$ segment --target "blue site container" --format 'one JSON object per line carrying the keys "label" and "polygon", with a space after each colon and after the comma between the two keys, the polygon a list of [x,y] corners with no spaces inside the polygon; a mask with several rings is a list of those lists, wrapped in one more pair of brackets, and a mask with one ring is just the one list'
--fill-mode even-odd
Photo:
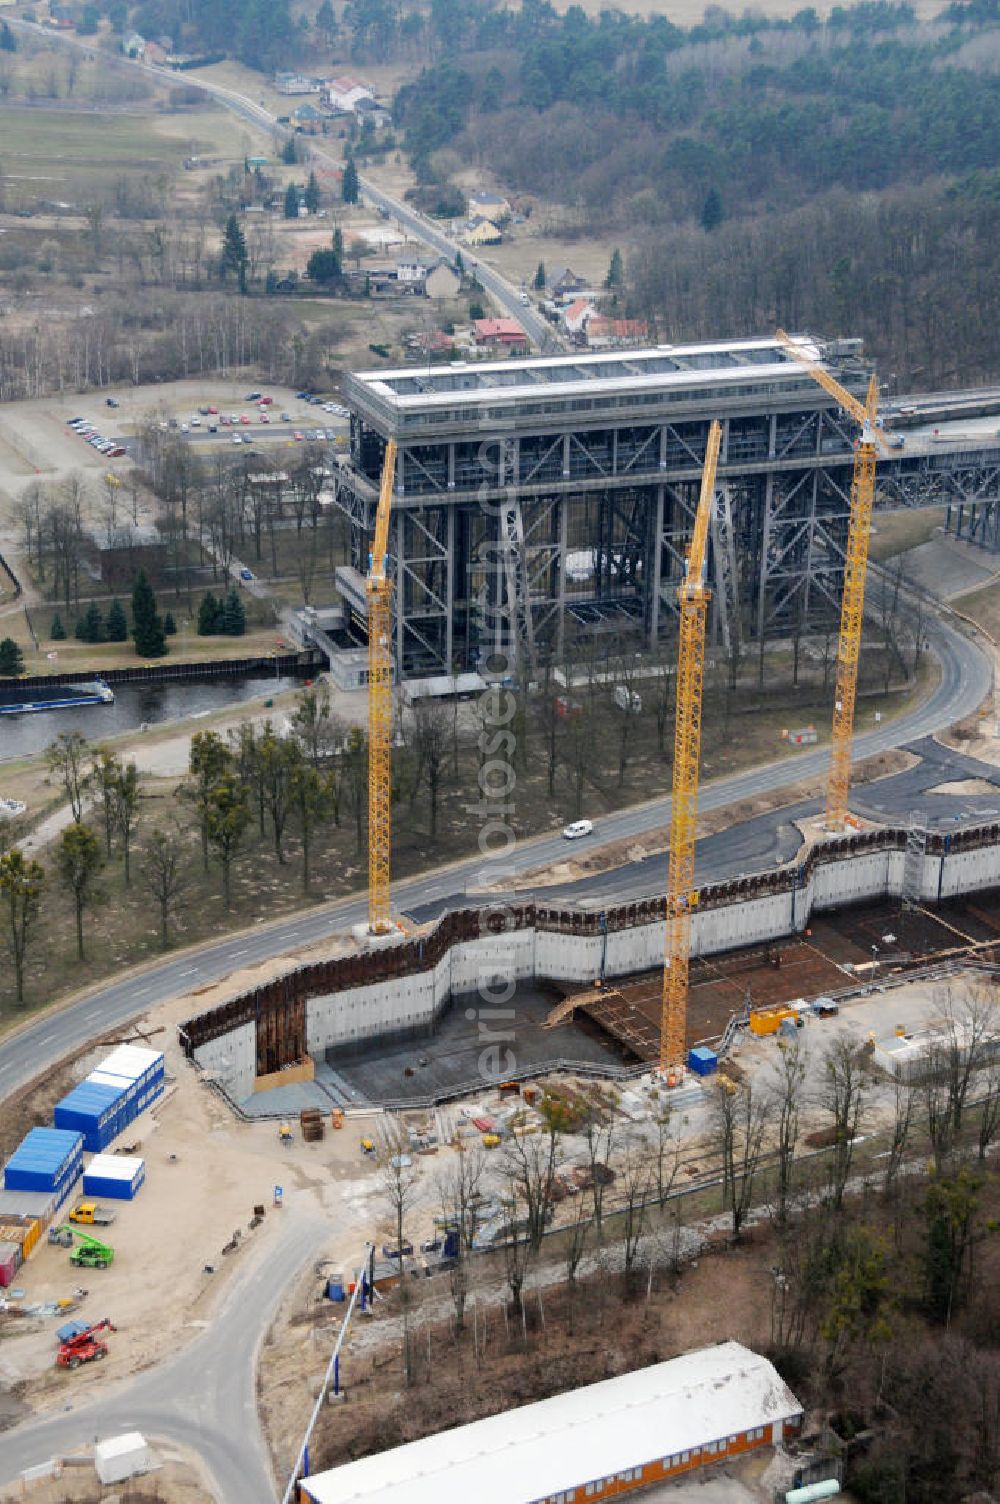
{"label": "blue site container", "polygon": [[694,1073],[703,1077],[713,1074],[718,1069],[718,1057],[715,1051],[706,1046],[700,1046],[690,1049],[688,1056],[688,1067]]}
{"label": "blue site container", "polygon": [[339,1303],[344,1301],[345,1297],[344,1284],[342,1275],[334,1275],[328,1279],[326,1294],[329,1300]]}
{"label": "blue site container", "polygon": [[117,1136],[126,1120],[126,1098],[118,1087],[88,1081],[82,1082],[55,1106],[54,1121],[57,1128],[75,1130],[83,1135],[83,1147],[90,1152],[100,1152]]}
{"label": "blue site container", "polygon": [[82,1170],[83,1136],[77,1131],[48,1128],[33,1128],[4,1167],[4,1189],[9,1191],[56,1192],[60,1202],[79,1178]]}

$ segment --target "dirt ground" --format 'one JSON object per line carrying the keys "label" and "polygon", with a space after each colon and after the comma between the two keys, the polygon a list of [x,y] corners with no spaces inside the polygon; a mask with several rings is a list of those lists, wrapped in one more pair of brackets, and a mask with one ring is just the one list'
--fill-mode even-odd
{"label": "dirt ground", "polygon": [[[70,1298],[81,1284],[88,1292],[75,1309],[84,1320],[112,1319],[116,1326],[107,1360],[72,1375],[74,1399],[84,1398],[97,1388],[153,1362],[208,1323],[229,1269],[239,1262],[265,1258],[279,1226],[272,1204],[274,1184],[281,1184],[290,1209],[303,1201],[336,1207],[341,1199],[327,1177],[348,1171],[359,1155],[357,1127],[329,1135],[322,1145],[280,1146],[274,1123],[240,1125],[186,1062],[176,1041],[175,1025],[204,1001],[188,996],[157,1012],[150,1044],[166,1051],[168,1082],[166,1094],[129,1129],[128,1141],[146,1161],[146,1181],[134,1203],[119,1203],[117,1220],[104,1239],[115,1248],[115,1261],[108,1270],[73,1270],[66,1250],[43,1243],[19,1273],[16,1288],[24,1291],[20,1305]],[[65,1403],[68,1376],[54,1367],[54,1330],[59,1320],[0,1314],[0,1387],[26,1384],[25,1397],[34,1409],[43,1410]],[[109,1052],[106,1046],[83,1053],[73,1067],[31,1100],[31,1120],[46,1120],[48,1107],[73,1079],[81,1079]],[[28,1124],[23,1104],[19,1121],[5,1106],[6,1138],[15,1138]],[[232,979],[240,991],[264,974],[259,970]],[[249,1227],[256,1203],[267,1207],[264,1222],[254,1230]],[[224,1256],[222,1249],[239,1229],[237,1252]]]}
{"label": "dirt ground", "polygon": [[181,1458],[176,1449],[168,1444],[158,1445],[150,1438],[159,1463],[154,1472],[122,1485],[101,1485],[89,1466],[64,1467],[56,1478],[25,1485],[19,1484],[0,1491],[0,1504],[121,1504],[123,1497],[131,1504],[214,1504],[214,1495],[203,1480],[196,1465]]}

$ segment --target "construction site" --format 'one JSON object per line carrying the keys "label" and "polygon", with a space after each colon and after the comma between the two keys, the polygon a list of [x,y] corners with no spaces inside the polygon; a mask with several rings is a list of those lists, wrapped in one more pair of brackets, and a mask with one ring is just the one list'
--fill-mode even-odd
{"label": "construction site", "polygon": [[[722,1234],[718,1101],[774,1076],[783,1048],[801,1043],[804,1181],[834,1141],[817,1105],[827,1051],[841,1039],[870,1074],[871,1165],[883,1151],[898,1083],[934,1057],[959,1005],[991,989],[1000,962],[1000,764],[940,747],[910,752],[865,790],[851,781],[865,752],[897,747],[892,731],[855,735],[871,524],[876,501],[902,481],[874,382],[850,341],[834,350],[779,334],[774,340],[351,381],[352,450],[338,481],[338,505],[350,512],[356,561],[340,581],[344,612],[333,628],[303,612],[303,634],[367,687],[367,863],[364,903],[303,944],[271,945],[148,1006],[141,1036],[109,1039],[112,1055],[85,1048],[41,1091],[35,1081],[5,1123],[4,1371],[55,1435],[54,1416],[72,1382],[98,1403],[103,1374],[129,1378],[163,1435],[183,1435],[189,1394],[209,1412],[260,1403],[271,1452],[244,1464],[260,1478],[309,1478],[315,1498],[336,1497],[309,1463],[341,1461],[336,1410],[342,1345],[360,1292],[387,1320],[342,1349],[382,1404],[379,1367],[397,1354],[399,1291],[426,1277],[426,1373],[433,1373],[432,1342],[450,1330],[434,1276],[480,1254],[497,1344],[509,1353],[505,1281],[521,1245],[583,1225],[583,1198],[607,1187],[606,1215],[630,1225],[630,1165],[642,1164],[646,1236],[675,1270]],[[461,879],[431,913],[421,883],[394,884],[392,770],[402,696],[536,694],[539,664],[565,657],[569,633],[628,634],[673,656],[672,754],[662,790],[651,790],[665,832],[665,853],[633,860],[627,847],[573,885],[525,857],[521,883]],[[711,863],[699,839],[705,652],[713,641],[737,652],[798,622],[831,619],[838,635],[829,750],[809,755],[823,799],[761,808],[751,825],[785,823],[767,860],[745,859],[739,821],[717,825]],[[941,683],[927,691],[974,720],[988,696],[988,660],[954,620],[925,627],[942,659]],[[490,424],[516,415],[500,451],[500,482],[474,520],[490,436],[447,440],[436,460],[416,429],[465,401],[490,404]],[[551,1145],[556,1172],[538,1228],[516,1199],[510,1157]],[[608,430],[608,463],[559,427],[569,410],[615,402],[630,422]],[[725,1332],[688,1318],[691,1348],[726,1337],[761,1345],[756,1265]],[[698,1431],[698,1467],[769,1452],[759,1416],[735,1426],[721,1453],[714,1430]],[[990,486],[989,456],[908,455],[913,477]],[[692,1454],[683,1437],[664,1459],[627,1458],[630,1481],[681,1488]],[[442,1207],[454,1166],[480,1164],[474,1212],[457,1219]],[[740,797],[781,795],[788,771],[772,763]],[[640,432],[630,405],[678,403]],[[383,1448],[359,1405],[350,1416],[361,1446]],[[185,1402],[162,1411],[161,1359]],[[541,1287],[559,1280],[556,1261],[539,1268],[539,1329],[546,1328]],[[810,1460],[797,1454],[782,1489],[808,1481]],[[90,1441],[85,1408],[58,1435]],[[206,1429],[205,1453],[218,1469],[232,1460]],[[254,1381],[255,1348],[267,1331],[268,1361]],[[762,1499],[756,1474],[730,1497]],[[292,1447],[316,1394],[304,1451]],[[645,1338],[638,1324],[627,1339],[636,1352]],[[750,419],[764,392],[770,416]]]}
{"label": "construction site", "polygon": [[[878,382],[869,374],[862,398],[831,369],[830,355],[840,358],[857,388],[863,376],[856,344],[842,341],[833,350],[778,332],[775,341],[659,352],[615,367],[539,361],[504,376],[448,372],[433,390],[420,379],[355,381],[352,462],[378,466],[377,507],[351,511],[359,530],[355,615],[367,638],[369,715],[368,924],[356,928],[361,954],[310,968],[185,1023],[181,1040],[190,1058],[216,1074],[230,1098],[254,1116],[261,1081],[280,1093],[271,1107],[428,1104],[469,1093],[477,1084],[560,1067],[610,1072],[656,1068],[671,1087],[714,1069],[740,1026],[764,1034],[780,1027],[791,1003],[852,994],[878,970],[882,979],[963,942],[965,958],[991,943],[987,918],[975,934],[929,914],[926,905],[993,888],[1000,882],[995,825],[942,834],[912,817],[908,828],[867,825],[849,812],[858,674],[864,633],[869,541],[882,458],[895,448],[878,415]],[[457,908],[418,935],[393,915],[391,901],[392,683],[406,679],[413,582],[405,559],[409,498],[438,483],[489,486],[483,452],[451,443],[430,471],[411,430],[432,420],[450,423],[486,391],[515,393],[507,407],[485,410],[491,422],[510,420],[515,435],[501,447],[498,517],[495,557],[490,635],[476,634],[477,656],[503,657],[496,684],[527,687],[545,650],[520,501],[544,456],[524,476],[517,418],[557,409],[658,402],[721,404],[766,394],[801,408],[817,390],[825,399],[776,452],[778,418],[772,416],[768,455],[785,465],[810,452],[812,511],[782,554],[804,613],[814,595],[840,607],[831,749],[822,822],[799,822],[800,848],[775,871],[699,885],[696,870],[704,663],[709,631],[732,644],[747,616],[726,559],[734,542],[729,465],[746,444],[716,417],[704,424],[694,504],[672,515],[674,572],[662,572],[663,519],[656,524],[655,608],[632,613],[659,634],[659,598],[672,598],[676,619],[676,692],[666,897],[594,911],[495,901],[478,908]],[[840,533],[814,553],[822,453],[832,404],[839,435],[853,455]],[[815,916],[895,899],[897,922],[867,916],[857,938],[813,940]],[[739,553],[761,564],[753,597],[758,633],[766,631],[771,545],[755,552],[744,528]],[[449,663],[471,664],[469,635],[457,656],[452,627],[464,617],[451,585],[438,581]],[[548,446],[569,483],[580,442],[565,435]],[[562,511],[563,534],[548,545],[563,586],[565,550],[575,545]],[[391,408],[404,441],[376,436],[369,423]],[[626,562],[627,539],[609,572],[620,582],[650,573]],[[505,1030],[483,1029],[498,987],[503,988]],[[679,433],[666,423],[657,429],[663,468]],[[559,399],[519,407],[524,383]],[[561,595],[549,642],[559,652],[565,627]],[[454,510],[443,558],[455,555]],[[669,486],[657,487],[659,515]],[[476,1052],[486,1039],[506,1046]]]}

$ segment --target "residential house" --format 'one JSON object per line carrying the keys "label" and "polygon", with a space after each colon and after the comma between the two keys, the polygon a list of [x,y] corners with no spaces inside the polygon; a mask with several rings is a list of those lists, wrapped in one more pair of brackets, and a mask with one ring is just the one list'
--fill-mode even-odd
{"label": "residential house", "polygon": [[291,119],[293,126],[309,133],[315,133],[324,118],[322,112],[309,102],[298,107],[292,112]]}
{"label": "residential house", "polygon": [[418,258],[406,257],[397,261],[396,268],[397,279],[402,286],[416,290],[423,291],[428,268],[426,264]]}
{"label": "residential house", "polygon": [[375,130],[391,126],[391,115],[387,109],[369,96],[364,95],[357,100],[354,112],[363,125],[368,121]]}
{"label": "residential house", "polygon": [[452,265],[442,259],[428,269],[424,282],[424,292],[430,298],[436,300],[446,300],[457,296],[461,288],[461,277]]}
{"label": "residential house", "polygon": [[468,219],[473,222],[479,218],[487,219],[497,225],[501,225],[512,216],[509,202],[500,195],[483,192],[477,192],[470,195],[468,202]]}
{"label": "residential house", "polygon": [[586,336],[588,345],[593,349],[630,348],[643,345],[649,338],[649,327],[645,320],[633,319],[617,319],[596,314],[586,323]]}
{"label": "residential house", "polygon": [[474,246],[482,246],[499,244],[502,240],[502,234],[499,228],[491,221],[487,219],[478,219],[467,229],[464,235],[465,243]]}
{"label": "residential house", "polygon": [[320,90],[320,85],[318,81],[298,73],[288,72],[277,72],[274,78],[274,89],[280,94],[288,96],[318,94]]}
{"label": "residential house", "polygon": [[528,353],[528,338],[522,327],[512,318],[486,318],[473,321],[473,331],[475,342],[478,347],[490,347],[507,350],[511,353]]}
{"label": "residential house", "polygon": [[440,358],[450,355],[454,350],[455,343],[454,337],[441,330],[435,330],[428,332],[419,332],[406,337],[406,359],[411,360]]}
{"label": "residential house", "polygon": [[161,41],[150,40],[146,42],[143,54],[143,58],[145,62],[155,66],[163,66],[167,61],[170,54],[169,49],[164,48]]}
{"label": "residential house", "polygon": [[551,296],[557,299],[562,299],[569,295],[573,295],[587,289],[588,281],[574,273],[570,267],[560,266],[555,269],[548,279],[548,290]]}
{"label": "residential house", "polygon": [[134,59],[143,59],[145,51],[146,42],[143,36],[137,32],[125,33],[122,42],[122,53],[127,57]]}
{"label": "residential house", "polygon": [[584,335],[588,323],[596,313],[592,300],[584,298],[577,298],[562,310],[562,321],[568,333],[575,337]]}
{"label": "residential house", "polygon": [[360,102],[365,99],[374,101],[374,93],[370,86],[351,76],[342,76],[332,80],[327,89],[327,96],[330,106],[335,110],[352,114],[357,113]]}

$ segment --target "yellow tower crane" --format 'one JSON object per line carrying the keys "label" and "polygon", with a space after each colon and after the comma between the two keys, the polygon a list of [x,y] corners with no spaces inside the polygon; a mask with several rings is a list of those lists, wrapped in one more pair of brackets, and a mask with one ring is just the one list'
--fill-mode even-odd
{"label": "yellow tower crane", "polygon": [[369,763],[369,933],[388,934],[393,928],[390,909],[392,679],[391,626],[391,584],[387,572],[388,531],[391,511],[396,453],[396,443],[390,439],[386,445],[367,581],[369,673],[368,751]]}
{"label": "yellow tower crane", "polygon": [[847,823],[855,707],[871,523],[875,492],[875,468],[880,441],[876,425],[878,392],[876,377],[871,376],[864,405],[799,344],[779,328],[775,336],[790,355],[850,414],[862,429],[853,470],[838,649],[835,700],[826,801],[825,822],[828,831],[841,832]]}
{"label": "yellow tower crane", "polygon": [[669,1085],[678,1084],[684,1074],[692,908],[698,903],[694,880],[706,621],[711,592],[704,583],[707,539],[721,438],[721,425],[713,420],[709,430],[698,505],[684,579],[678,589],[679,627],[668,886],[666,898],[666,930],[661,1019],[660,1065]]}

